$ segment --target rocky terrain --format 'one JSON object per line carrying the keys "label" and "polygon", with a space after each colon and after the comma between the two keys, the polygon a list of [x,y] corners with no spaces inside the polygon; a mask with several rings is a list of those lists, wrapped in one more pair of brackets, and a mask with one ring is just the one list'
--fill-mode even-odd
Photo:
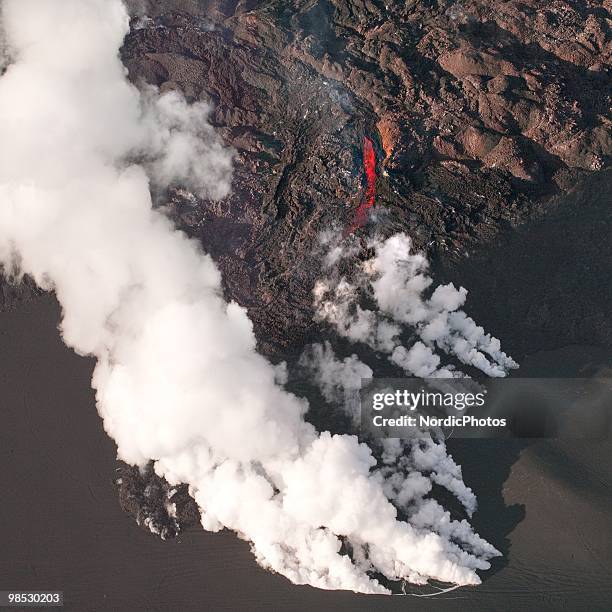
{"label": "rocky terrain", "polygon": [[158,85],[161,89],[180,88],[191,100],[210,100],[215,104],[211,119],[236,152],[233,196],[219,203],[200,202],[178,190],[170,198],[171,213],[181,227],[201,241],[222,267],[229,294],[249,309],[263,351],[270,355],[296,347],[312,331],[311,286],[319,268],[314,246],[318,231],[331,226],[350,227],[366,186],[363,158],[364,137],[372,141],[376,156],[376,218],[379,231],[406,230],[434,259],[457,260],[477,245],[493,241],[497,234],[545,210],[551,198],[570,188],[582,176],[605,168],[611,151],[609,104],[609,14],[602,2],[534,1],[489,2],[329,0],[207,1],[169,0],[138,4],[132,31],[123,48],[123,58],[132,79]]}
{"label": "rocky terrain", "polygon": [[[212,101],[211,120],[235,153],[234,193],[221,202],[201,201],[178,187],[159,198],[179,227],[202,242],[221,267],[228,296],[248,308],[262,352],[276,361],[299,353],[306,342],[322,333],[312,320],[312,286],[320,271],[317,235],[332,226],[365,237],[372,232],[406,231],[446,274],[462,268],[467,256],[490,248],[528,222],[546,217],[575,185],[604,174],[610,162],[610,15],[607,2],[560,0],[459,1],[445,0],[132,0],[132,30],[121,53],[133,82],[183,91],[189,100]],[[194,521],[186,491],[173,492],[153,475],[120,465],[120,495],[123,507],[144,522],[151,518],[171,536],[176,526],[173,511],[184,525]],[[584,322],[583,336],[560,337],[557,327],[548,331],[562,343],[581,341],[601,328],[600,341],[612,344],[612,331],[601,318],[610,297],[606,288],[599,301],[587,299],[576,307],[570,299],[563,314]],[[538,328],[552,307],[538,294],[539,301],[515,312]],[[2,308],[17,302],[32,290],[2,286]],[[370,189],[375,190],[370,224],[363,226],[357,212]],[[374,148],[376,182],[368,181],[367,173],[368,141]],[[602,236],[610,229],[609,206],[599,206]],[[488,286],[488,297],[511,291],[499,283]],[[496,274],[495,260],[488,258],[487,275]],[[487,302],[479,306],[480,322],[487,318]],[[604,262],[595,268],[604,274],[609,269]],[[168,514],[168,500],[173,498],[176,507]],[[517,344],[521,351],[530,351],[528,343]],[[589,231],[582,231],[581,240],[589,240]],[[599,190],[611,184],[599,180]],[[520,239],[513,249],[522,253]]]}

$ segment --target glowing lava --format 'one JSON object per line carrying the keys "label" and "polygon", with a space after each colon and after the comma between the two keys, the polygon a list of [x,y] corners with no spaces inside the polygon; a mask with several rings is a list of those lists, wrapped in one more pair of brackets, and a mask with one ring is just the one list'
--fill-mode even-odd
{"label": "glowing lava", "polygon": [[376,172],[376,156],[372,140],[364,136],[363,145],[363,163],[367,183],[365,193],[356,211],[350,230],[351,233],[366,224],[368,211],[375,203],[376,181],[377,177]]}

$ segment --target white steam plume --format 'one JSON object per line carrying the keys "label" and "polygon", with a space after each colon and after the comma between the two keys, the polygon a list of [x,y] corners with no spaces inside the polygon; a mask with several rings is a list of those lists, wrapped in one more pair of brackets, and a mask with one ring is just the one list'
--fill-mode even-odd
{"label": "white steam plume", "polygon": [[3,73],[5,68],[9,61],[9,52],[3,27],[1,13],[0,15],[0,75]]}
{"label": "white steam plume", "polygon": [[[390,360],[410,374],[421,377],[448,377],[465,376],[451,365],[441,366],[441,359],[436,349],[454,357],[464,364],[477,368],[489,376],[505,377],[510,369],[518,367],[514,360],[502,352],[499,340],[488,334],[460,309],[465,303],[467,290],[463,288],[456,289],[453,283],[436,287],[427,299],[426,294],[434,282],[428,274],[428,262],[424,255],[412,251],[410,238],[404,234],[397,234],[385,240],[374,240],[370,245],[375,251],[375,256],[365,262],[353,282],[339,275],[337,265],[340,260],[355,253],[351,244],[335,243],[325,236],[325,245],[334,256],[327,258],[329,277],[317,282],[314,291],[317,318],[331,324],[339,334],[354,342],[361,342],[380,352],[390,354]],[[420,338],[409,349],[402,345],[399,336],[406,329]],[[362,307],[359,303],[364,297],[374,301],[379,309],[373,310]]]}
{"label": "white steam plume", "polygon": [[[212,530],[228,527],[250,542],[258,562],[296,582],[366,592],[388,592],[371,574],[423,583],[432,578],[456,584],[478,584],[477,570],[487,569],[497,550],[476,536],[467,523],[451,521],[443,509],[423,497],[431,483],[441,481],[473,511],[473,499],[443,446],[430,441],[424,447],[405,449],[390,442],[379,466],[368,447],[354,437],[319,434],[303,418],[307,405],[275,384],[279,371],[256,353],[252,327],[244,308],[223,302],[219,274],[212,260],[152,207],[147,171],[155,182],[184,182],[204,196],[219,197],[228,193],[231,159],[205,122],[206,106],[190,107],[176,94],[155,99],[129,85],[118,52],[130,22],[121,0],[3,0],[2,17],[13,61],[0,80],[0,260],[9,273],[30,273],[40,286],[55,292],[63,308],[61,331],[65,342],[80,354],[96,356],[93,384],[106,431],[116,440],[120,458],[137,465],[155,459],[157,472],[173,484],[188,483],[202,512],[203,527]],[[397,504],[410,520],[398,520]]]}
{"label": "white steam plume", "polygon": [[330,343],[326,341],[324,344],[316,343],[306,348],[299,360],[299,364],[309,375],[321,391],[323,396],[328,403],[340,405],[351,417],[354,423],[358,423],[360,418],[360,401],[359,392],[362,386],[362,379],[369,379],[373,377],[373,370],[365,364],[354,354],[341,360],[336,357]]}

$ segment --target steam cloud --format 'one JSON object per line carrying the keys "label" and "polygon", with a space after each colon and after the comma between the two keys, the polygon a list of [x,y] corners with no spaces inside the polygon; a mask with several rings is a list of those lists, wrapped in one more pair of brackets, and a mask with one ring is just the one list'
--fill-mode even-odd
{"label": "steam cloud", "polygon": [[3,73],[5,68],[9,61],[8,55],[8,51],[4,32],[4,28],[2,22],[1,13],[0,16],[0,76]]}
{"label": "steam cloud", "polygon": [[[496,550],[427,496],[435,481],[456,494],[471,514],[476,500],[443,445],[431,440],[416,446],[387,441],[378,465],[370,449],[353,437],[317,433],[303,418],[308,405],[276,384],[277,369],[256,353],[252,326],[243,307],[222,299],[219,273],[212,260],[151,205],[150,184],[183,183],[206,197],[223,197],[230,189],[231,158],[206,122],[207,105],[188,106],[178,94],[141,93],[129,84],[118,53],[130,24],[121,0],[3,0],[2,17],[12,62],[0,80],[0,258],[7,274],[29,273],[43,289],[54,290],[64,310],[60,329],[65,342],[79,353],[97,358],[93,384],[106,431],[116,440],[120,458],[137,465],[155,459],[157,472],[174,484],[188,482],[207,530],[231,529],[250,542],[258,562],[298,583],[372,593],[388,592],[372,574],[424,583],[431,578],[462,585],[480,582],[475,570],[487,569]],[[381,308],[400,323],[391,323],[363,310],[362,328],[352,321],[345,332],[392,350],[398,324],[418,323],[426,352],[434,345],[461,356],[476,350],[496,358],[495,342],[474,334],[471,322],[441,302],[459,304],[464,294],[445,290],[424,303],[415,298],[427,283],[417,259],[409,276],[394,268],[390,277],[381,266],[406,246],[405,239],[379,246],[372,285]],[[391,290],[407,284],[414,299],[410,306],[392,299]]]}
{"label": "steam cloud", "polygon": [[[427,299],[426,293],[431,290],[433,280],[428,274],[428,263],[425,255],[412,251],[410,238],[404,234],[397,234],[385,240],[375,239],[369,245],[376,254],[361,266],[352,281],[339,273],[339,262],[355,254],[354,245],[331,233],[322,236],[322,241],[327,250],[326,260],[328,277],[317,282],[314,292],[318,318],[331,324],[339,334],[354,342],[361,342],[380,352],[389,354],[389,360],[411,375],[422,377],[450,377],[465,376],[451,364],[441,366],[441,358],[437,351],[455,358],[464,364],[478,369],[491,377],[505,377],[510,369],[517,368],[516,362],[502,351],[499,340],[488,334],[460,309],[466,301],[467,290],[450,284],[437,286]],[[403,346],[399,336],[407,331],[418,337],[409,349]],[[367,299],[374,301],[378,309],[373,310],[360,306]]]}

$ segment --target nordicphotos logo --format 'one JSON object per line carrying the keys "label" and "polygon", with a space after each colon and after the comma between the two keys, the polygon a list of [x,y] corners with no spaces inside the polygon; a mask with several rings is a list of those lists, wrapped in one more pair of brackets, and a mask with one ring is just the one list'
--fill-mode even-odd
{"label": "nordicphotos logo", "polygon": [[[410,412],[416,412],[420,409],[453,409],[457,411],[463,411],[469,408],[485,406],[486,390],[476,393],[454,392],[432,392],[422,389],[417,392],[396,389],[394,392],[374,393],[372,397],[372,408],[376,411],[382,411],[387,408],[401,408]],[[505,418],[494,418],[490,417],[478,418],[472,415],[459,415],[451,414],[444,417],[434,416],[430,414],[402,414],[398,416],[386,417],[380,414],[374,414],[372,422],[375,427],[418,427],[422,428],[443,427],[504,427],[508,424]]]}

